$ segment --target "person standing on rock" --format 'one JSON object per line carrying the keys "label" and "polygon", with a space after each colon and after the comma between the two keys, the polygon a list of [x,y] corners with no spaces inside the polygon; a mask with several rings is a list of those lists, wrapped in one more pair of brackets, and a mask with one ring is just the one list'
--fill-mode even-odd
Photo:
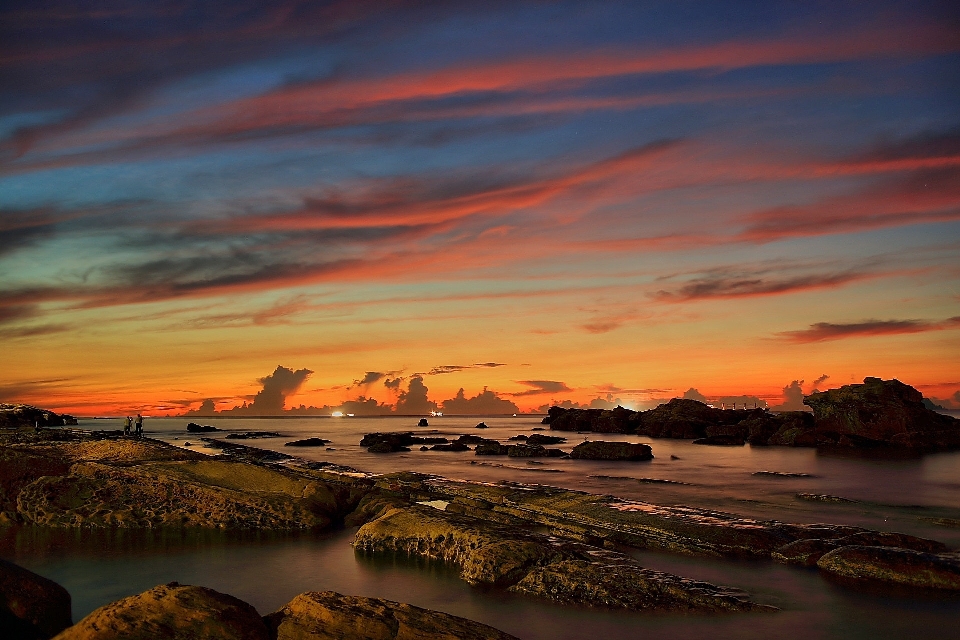
{"label": "person standing on rock", "polygon": [[135,427],[136,437],[138,438],[142,438],[143,432],[143,417],[139,412],[136,417]]}
{"label": "person standing on rock", "polygon": [[124,421],[123,432],[124,436],[130,436],[131,429],[132,423],[132,418],[129,416],[127,416]]}

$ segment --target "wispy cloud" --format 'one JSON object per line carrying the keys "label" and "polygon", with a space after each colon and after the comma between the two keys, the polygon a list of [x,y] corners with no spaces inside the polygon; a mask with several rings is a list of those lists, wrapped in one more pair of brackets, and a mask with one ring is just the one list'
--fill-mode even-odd
{"label": "wispy cloud", "polygon": [[960,328],[960,316],[955,316],[942,321],[918,320],[870,320],[854,323],[834,323],[822,322],[811,325],[808,329],[793,331],[781,332],[775,335],[786,341],[801,344],[858,337],[898,334],[908,334],[949,329]]}

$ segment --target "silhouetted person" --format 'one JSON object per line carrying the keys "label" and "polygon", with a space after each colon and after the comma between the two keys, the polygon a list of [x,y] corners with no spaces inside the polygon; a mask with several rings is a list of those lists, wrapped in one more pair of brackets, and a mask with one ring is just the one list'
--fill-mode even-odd
{"label": "silhouetted person", "polygon": [[142,438],[143,432],[143,417],[139,412],[136,417],[135,425],[136,437],[138,438]]}
{"label": "silhouetted person", "polygon": [[129,416],[127,416],[124,421],[123,432],[124,436],[130,436],[131,429],[132,423],[132,418]]}

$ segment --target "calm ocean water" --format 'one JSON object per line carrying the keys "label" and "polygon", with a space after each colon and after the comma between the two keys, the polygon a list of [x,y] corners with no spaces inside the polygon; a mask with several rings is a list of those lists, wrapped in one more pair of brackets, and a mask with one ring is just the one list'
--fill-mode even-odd
{"label": "calm ocean water", "polygon": [[[350,545],[354,529],[326,537],[132,532],[43,532],[23,530],[0,539],[0,554],[64,585],[73,595],[75,620],[107,602],[170,581],[203,585],[241,597],[267,614],[303,591],[325,589],[408,602],[485,622],[525,639],[658,637],[662,638],[841,638],[960,637],[960,597],[939,597],[921,593],[853,590],[832,584],[816,572],[771,563],[698,559],[646,552],[634,553],[646,566],[744,589],[756,600],[782,607],[777,614],[709,616],[654,615],[563,607],[467,586],[449,568],[400,558],[356,557]],[[625,440],[652,444],[654,461],[623,463],[546,459],[537,464],[501,457],[477,457],[471,452],[420,452],[372,455],[357,445],[365,432],[404,430],[453,437],[466,432],[503,440],[541,426],[536,418],[483,418],[489,429],[475,429],[479,418],[448,417],[430,418],[430,427],[418,428],[416,418],[197,419],[225,430],[213,438],[239,431],[277,431],[286,437],[236,442],[374,472],[411,470],[459,479],[539,483],[663,504],[680,504],[725,510],[756,518],[850,524],[929,537],[960,549],[960,529],[935,525],[939,518],[960,520],[960,452],[909,459],[882,460],[818,455],[814,450],[773,447],[705,447],[678,440],[653,440],[646,437],[552,432],[567,437],[566,451],[585,438]],[[147,419],[146,436],[206,452],[196,435],[185,432],[186,419]],[[859,501],[842,504],[808,502],[795,497],[800,492],[836,495]],[[328,448],[290,448],[283,443],[312,435],[332,440]],[[119,428],[119,420],[84,420],[82,429]],[[811,477],[756,476],[755,471],[802,473]],[[688,484],[650,484],[637,479],[671,480]]]}

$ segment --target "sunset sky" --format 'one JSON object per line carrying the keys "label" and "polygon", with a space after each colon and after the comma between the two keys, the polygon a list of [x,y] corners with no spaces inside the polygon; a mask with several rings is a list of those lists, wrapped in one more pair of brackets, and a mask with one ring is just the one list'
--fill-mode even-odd
{"label": "sunset sky", "polygon": [[6,1],[0,10],[0,398],[83,415],[179,414],[210,400],[219,411],[277,392],[281,403],[333,408],[359,397],[387,406],[421,392],[438,405],[456,396],[508,399],[524,411],[559,402],[644,408],[683,394],[714,401],[739,395],[793,407],[802,393],[878,377],[900,379],[950,407],[960,408],[960,13],[948,2],[670,2],[94,2]]}

